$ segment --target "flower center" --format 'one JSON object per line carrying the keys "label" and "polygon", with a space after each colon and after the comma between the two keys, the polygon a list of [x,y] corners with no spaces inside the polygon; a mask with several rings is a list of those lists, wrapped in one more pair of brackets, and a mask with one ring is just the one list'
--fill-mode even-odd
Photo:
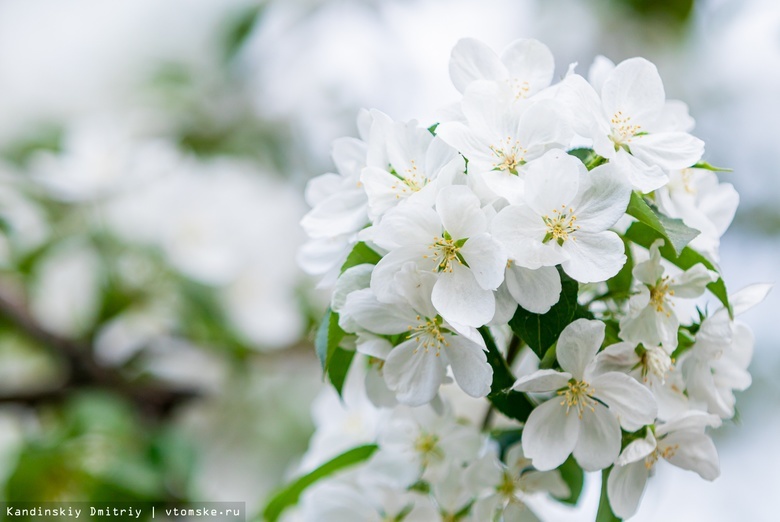
{"label": "flower center", "polygon": [[428,179],[419,170],[416,164],[415,160],[410,160],[410,168],[406,168],[402,176],[393,170],[390,172],[399,180],[391,186],[391,190],[395,191],[397,199],[408,196],[422,189],[428,183]]}
{"label": "flower center", "polygon": [[666,447],[661,450],[658,446],[651,454],[646,457],[644,463],[647,470],[651,470],[660,457],[668,460],[674,456],[680,445],[676,444],[675,445]]}
{"label": "flower center", "polygon": [[517,141],[512,140],[512,137],[508,137],[497,145],[492,145],[489,147],[498,160],[493,164],[494,170],[505,171],[517,175],[517,167],[526,164],[524,156],[527,152]]}
{"label": "flower center", "polygon": [[572,408],[577,409],[580,420],[586,407],[595,412],[595,400],[590,396],[595,393],[595,389],[591,388],[588,382],[582,381],[578,381],[571,379],[567,387],[558,391],[557,394],[563,396],[563,400],[560,403],[561,406],[565,406],[567,415]]}
{"label": "flower center", "polygon": [[506,80],[515,96],[515,100],[528,97],[530,92],[530,85],[528,81],[523,81],[518,78],[512,78]]}
{"label": "flower center", "polygon": [[657,312],[665,312],[668,318],[671,314],[671,310],[667,310],[666,307],[667,300],[666,295],[674,296],[674,290],[669,290],[669,277],[667,276],[659,280],[655,286],[649,287],[650,293],[650,303],[655,307]]}
{"label": "flower center", "polygon": [[544,244],[554,239],[561,247],[571,236],[572,241],[577,239],[573,234],[580,229],[580,225],[576,225],[577,216],[573,214],[574,210],[570,208],[566,212],[566,206],[562,205],[562,210],[553,209],[552,216],[544,215],[542,218],[547,227],[547,232],[543,240]]}
{"label": "flower center", "polygon": [[631,116],[627,116],[622,113],[623,112],[618,110],[610,120],[612,131],[610,138],[615,145],[616,152],[621,147],[626,147],[633,137],[641,134],[641,125],[636,125],[631,123]]}
{"label": "flower center", "polygon": [[433,243],[427,247],[434,252],[430,255],[422,256],[426,259],[432,258],[435,262],[433,271],[438,272],[453,272],[453,267],[456,263],[468,267],[467,263],[460,252],[460,248],[467,242],[467,238],[456,240],[451,237],[446,231],[442,237],[434,237]]}
{"label": "flower center", "polygon": [[414,351],[415,355],[421,347],[427,353],[430,349],[434,349],[437,357],[439,356],[442,346],[450,346],[443,334],[450,333],[447,329],[442,327],[442,318],[439,316],[433,319],[424,318],[418,315],[417,320],[421,322],[416,326],[408,326],[409,332],[408,339],[417,339],[418,345]]}
{"label": "flower center", "polygon": [[670,357],[662,348],[656,347],[651,347],[653,348],[646,349],[642,356],[642,362],[645,378],[645,382],[647,373],[651,373],[658,377],[663,384],[665,381],[665,376],[672,366],[672,361]]}
{"label": "flower center", "polygon": [[433,459],[439,460],[444,457],[442,450],[438,445],[439,439],[438,435],[423,432],[419,434],[414,443],[414,449],[421,457],[423,466],[428,466]]}

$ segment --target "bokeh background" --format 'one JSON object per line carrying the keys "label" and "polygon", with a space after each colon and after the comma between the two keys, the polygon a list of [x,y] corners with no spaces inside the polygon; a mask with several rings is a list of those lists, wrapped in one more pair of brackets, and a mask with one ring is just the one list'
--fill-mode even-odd
{"label": "bokeh background", "polygon": [[[458,98],[446,72],[451,47],[462,37],[477,37],[498,50],[520,36],[538,38],[554,51],[559,77],[573,61],[583,75],[597,53],[617,61],[640,54],[657,63],[670,98],[685,99],[698,123],[695,133],[707,143],[706,161],[735,169],[720,178],[734,184],[743,198],[734,223],[722,242],[722,271],[733,292],[750,283],[780,280],[780,137],[780,4],[772,0],[167,0],[0,0],[0,500],[244,501],[253,513],[296,467],[312,433],[311,402],[323,386],[310,335],[328,299],[297,267],[294,254],[304,239],[297,222],[306,210],[302,195],[306,180],[331,169],[330,142],[341,135],[354,135],[357,109],[374,106],[396,119],[434,123],[436,108]],[[737,417],[715,433],[723,476],[712,484],[672,467],[661,467],[634,521],[777,520],[779,483],[780,384],[780,295],[776,292],[743,318],[757,332],[752,387],[739,397]],[[600,479],[590,476],[580,510],[550,514],[554,520],[593,520]]]}

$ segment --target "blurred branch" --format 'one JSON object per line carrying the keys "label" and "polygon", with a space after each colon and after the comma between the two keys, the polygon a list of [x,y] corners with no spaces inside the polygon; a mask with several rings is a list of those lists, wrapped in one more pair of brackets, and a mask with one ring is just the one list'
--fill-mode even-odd
{"label": "blurred branch", "polygon": [[10,395],[0,395],[0,403],[14,402],[35,406],[44,403],[62,400],[77,389],[96,388],[113,392],[125,398],[135,405],[143,413],[154,418],[159,418],[167,415],[178,405],[199,395],[195,390],[173,389],[159,383],[138,383],[130,381],[121,373],[115,369],[101,365],[93,357],[91,347],[87,344],[52,333],[40,325],[26,310],[4,295],[0,288],[0,315],[8,320],[21,332],[50,349],[65,360],[70,370],[68,380],[58,388],[26,392]]}

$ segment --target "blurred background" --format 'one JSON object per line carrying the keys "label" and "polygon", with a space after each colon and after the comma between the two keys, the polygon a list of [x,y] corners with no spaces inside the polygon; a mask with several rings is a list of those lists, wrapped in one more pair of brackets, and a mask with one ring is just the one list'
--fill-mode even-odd
{"label": "blurred background", "polygon": [[[515,38],[536,37],[552,48],[559,78],[574,61],[583,75],[597,53],[616,61],[641,54],[658,65],[669,98],[686,100],[697,123],[695,134],[707,142],[706,161],[735,169],[719,177],[735,185],[743,198],[734,223],[722,242],[722,270],[732,292],[750,283],[780,280],[780,148],[775,125],[780,113],[780,3],[770,0],[243,0],[0,0],[0,500],[246,501],[250,514],[259,510],[270,493],[295,469],[312,433],[311,402],[324,385],[311,344],[312,331],[328,299],[296,266],[295,255],[304,238],[297,223],[306,210],[302,195],[306,180],[331,169],[330,142],[341,135],[356,135],[355,118],[360,107],[378,108],[396,119],[434,123],[435,109],[458,98],[447,71],[450,50],[461,37],[477,37],[499,51]],[[780,333],[776,327],[780,297],[777,292],[743,319],[757,332],[752,387],[739,397],[739,416],[715,433],[723,476],[712,484],[675,468],[661,467],[635,520],[772,520],[776,507],[780,422]],[[599,479],[591,476],[579,518],[593,520]]]}

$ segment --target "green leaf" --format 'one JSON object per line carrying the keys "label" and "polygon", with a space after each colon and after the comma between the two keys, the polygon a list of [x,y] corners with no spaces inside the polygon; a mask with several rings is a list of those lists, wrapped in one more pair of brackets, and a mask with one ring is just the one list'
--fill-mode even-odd
{"label": "green leaf", "polygon": [[699,235],[700,232],[692,228],[686,226],[681,220],[668,217],[659,212],[657,208],[651,204],[648,204],[640,194],[634,191],[632,195],[626,212],[654,230],[663,238],[665,239],[667,244],[672,246],[676,254],[680,253],[692,239]]}
{"label": "green leaf", "polygon": [[574,320],[578,308],[577,299],[579,285],[576,281],[569,277],[559,268],[562,288],[559,301],[546,314],[536,314],[528,311],[519,306],[509,323],[512,330],[542,359],[548,348],[556,342],[563,329]]}
{"label": "green leaf", "polygon": [[341,348],[336,348],[332,356],[327,372],[329,379],[340,396],[342,395],[343,387],[350,367],[355,354],[354,351]]}
{"label": "green leaf", "polygon": [[436,134],[436,130],[439,125],[439,123],[435,123],[429,127],[428,128],[427,130],[433,135],[435,136]]}
{"label": "green leaf", "polygon": [[490,392],[487,397],[493,406],[500,412],[508,417],[525,422],[533,409],[533,405],[524,394],[509,389],[516,382],[506,361],[499,351],[491,334],[488,327],[484,326],[478,329],[488,347],[487,360],[493,370],[493,380]]}
{"label": "green leaf", "polygon": [[564,482],[568,485],[570,492],[569,497],[557,499],[561,502],[572,505],[576,505],[580,497],[584,483],[584,472],[571,454],[564,463],[558,469]]}
{"label": "green leaf", "polygon": [[587,148],[578,148],[567,151],[568,154],[576,157],[581,160],[585,164],[587,164],[594,154],[593,149]]}
{"label": "green leaf", "polygon": [[323,372],[327,372],[332,358],[341,341],[346,334],[340,327],[338,323],[339,319],[339,315],[328,308],[319,326],[315,339],[315,349],[322,366]]}
{"label": "green leaf", "polygon": [[[717,271],[713,264],[703,256],[689,247],[685,247],[679,254],[667,244],[660,248],[660,252],[663,257],[685,271],[700,262],[709,270]],[[649,249],[652,244],[657,238],[662,237],[659,233],[650,227],[643,223],[633,223],[625,234],[625,238],[637,244]],[[730,316],[733,316],[733,310],[729,302],[728,293],[722,277],[716,281],[707,285],[708,290],[719,299],[724,306],[728,309]]]}
{"label": "green leaf", "polygon": [[626,262],[618,273],[607,281],[609,293],[612,298],[628,298],[630,292],[633,279],[632,274],[634,263],[629,242],[624,239],[624,252],[627,258]]}
{"label": "green leaf", "polygon": [[374,443],[354,448],[325,463],[318,468],[292,482],[276,493],[267,504],[263,512],[264,519],[270,522],[275,522],[285,509],[296,504],[301,494],[310,486],[321,479],[343,469],[353,466],[370,458],[378,448]]}
{"label": "green leaf", "polygon": [[328,309],[318,329],[315,339],[315,349],[323,370],[340,395],[341,395],[346,377],[354,355],[354,351],[342,349],[340,344],[346,334],[338,324],[339,318],[338,314]]}
{"label": "green leaf", "polygon": [[690,168],[694,168],[708,170],[715,172],[733,172],[733,169],[727,168],[723,168],[715,166],[707,162],[700,162],[695,164]]}
{"label": "green leaf", "polygon": [[233,16],[229,21],[228,25],[222,39],[222,50],[225,61],[231,61],[246,43],[263,11],[263,6],[258,4],[237,12]]}
{"label": "green leaf", "polygon": [[378,263],[382,256],[369,247],[363,242],[358,242],[348,256],[341,268],[341,273],[344,273],[349,268],[363,264],[372,264],[374,265]]}
{"label": "green leaf", "polygon": [[621,522],[622,520],[613,513],[609,504],[607,489],[608,476],[611,468],[602,470],[602,480],[601,495],[595,522]]}

